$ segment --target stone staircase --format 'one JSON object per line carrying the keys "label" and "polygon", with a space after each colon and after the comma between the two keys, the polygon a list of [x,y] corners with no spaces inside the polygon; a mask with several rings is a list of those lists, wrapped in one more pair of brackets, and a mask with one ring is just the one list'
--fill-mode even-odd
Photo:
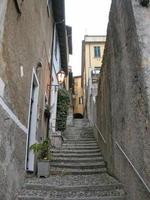
{"label": "stone staircase", "polygon": [[68,128],[64,135],[64,141],[63,145],[61,149],[52,149],[53,158],[50,162],[50,172],[51,174],[49,178],[28,178],[25,183],[23,188],[19,193],[16,199],[19,200],[84,200],[125,200],[125,194],[121,184],[114,178],[108,175],[105,163],[100,150],[93,135],[93,131],[86,120],[74,120],[74,126]]}

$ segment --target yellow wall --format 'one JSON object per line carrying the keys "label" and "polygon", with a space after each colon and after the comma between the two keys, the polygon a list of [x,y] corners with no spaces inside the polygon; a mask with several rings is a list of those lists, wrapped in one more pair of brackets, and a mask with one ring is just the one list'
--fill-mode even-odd
{"label": "yellow wall", "polygon": [[[103,53],[104,53],[105,42],[99,43],[101,42],[95,42],[97,43],[93,42],[94,43],[90,42],[88,43],[86,43],[85,46],[85,67],[86,71],[85,69],[86,77],[86,85],[88,82],[89,72],[89,68],[95,69],[93,68],[95,67],[100,67],[102,64]],[[95,58],[94,55],[94,47],[97,47],[95,46],[99,46],[101,50],[101,57],[99,58]]]}
{"label": "yellow wall", "polygon": [[[88,81],[91,70],[92,70],[96,67],[101,67],[103,58],[104,51],[106,39],[106,36],[85,36],[85,37],[82,43],[82,77],[83,95],[83,108],[84,116],[86,116],[87,106],[87,98],[88,92],[87,94],[88,86]],[[100,47],[101,57],[98,58],[94,56],[94,47],[95,47],[98,46]]]}
{"label": "yellow wall", "polygon": [[81,104],[79,104],[79,98],[83,97],[83,91],[81,87],[81,76],[77,76],[79,77],[74,77],[74,95],[75,93],[74,98],[75,96],[73,103],[74,107],[74,111],[72,112],[76,113],[80,113],[83,114],[83,100]]}

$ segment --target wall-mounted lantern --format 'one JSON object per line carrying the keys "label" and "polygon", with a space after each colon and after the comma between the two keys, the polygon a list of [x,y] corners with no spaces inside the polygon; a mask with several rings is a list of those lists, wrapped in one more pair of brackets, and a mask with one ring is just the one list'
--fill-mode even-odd
{"label": "wall-mounted lantern", "polygon": [[148,0],[139,0],[140,4],[144,7],[148,7],[150,1]]}
{"label": "wall-mounted lantern", "polygon": [[61,84],[64,82],[65,74],[66,73],[62,70],[60,70],[57,74],[58,83]]}
{"label": "wall-mounted lantern", "polygon": [[65,76],[65,72],[62,70],[60,70],[57,74],[57,76],[58,84],[53,84],[49,85],[48,83],[47,88],[50,92],[51,88],[51,87],[55,87],[55,93],[59,87],[60,86],[63,84]]}

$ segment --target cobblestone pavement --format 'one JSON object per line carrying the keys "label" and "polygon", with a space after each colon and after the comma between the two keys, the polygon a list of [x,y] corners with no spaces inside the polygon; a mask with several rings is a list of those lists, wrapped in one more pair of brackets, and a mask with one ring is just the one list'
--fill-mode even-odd
{"label": "cobblestone pavement", "polygon": [[49,178],[27,178],[24,185],[22,189],[18,194],[16,199],[19,200],[84,200],[125,200],[125,194],[121,184],[114,178],[110,176],[107,172],[106,166],[99,148],[94,137],[92,128],[89,125],[88,121],[83,119],[84,120],[74,120],[72,124],[67,129],[64,133],[64,143],[60,149],[52,149],[53,158],[50,162],[50,174],[51,174]]}

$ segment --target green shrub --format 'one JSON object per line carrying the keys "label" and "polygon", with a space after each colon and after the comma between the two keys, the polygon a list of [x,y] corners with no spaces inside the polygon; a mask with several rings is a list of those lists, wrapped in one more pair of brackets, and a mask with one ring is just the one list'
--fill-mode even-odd
{"label": "green shrub", "polygon": [[66,89],[62,88],[63,89],[59,89],[58,92],[57,108],[57,113],[56,126],[57,130],[62,131],[64,131],[66,128],[66,124],[68,111],[70,100],[69,96],[69,92]]}
{"label": "green shrub", "polygon": [[30,150],[34,150],[33,151],[36,156],[38,160],[50,160],[51,156],[50,151],[50,139],[46,139],[40,142],[41,143],[36,143],[30,146]]}

